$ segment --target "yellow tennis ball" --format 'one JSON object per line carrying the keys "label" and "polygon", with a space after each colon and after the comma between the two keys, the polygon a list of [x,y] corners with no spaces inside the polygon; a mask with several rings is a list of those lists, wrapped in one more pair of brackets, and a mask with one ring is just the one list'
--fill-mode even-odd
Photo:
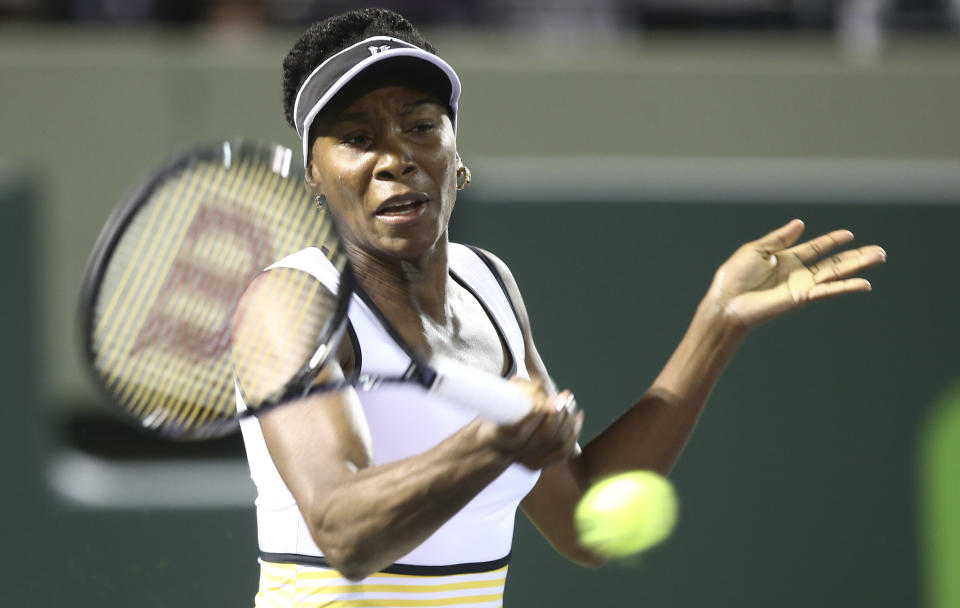
{"label": "yellow tennis ball", "polygon": [[671,484],[666,478],[652,471],[633,471],[609,477],[590,487],[575,509],[575,523],[580,542],[586,548],[599,555],[609,558],[623,558],[647,549],[661,542],[669,536],[676,522],[678,505],[675,493]]}

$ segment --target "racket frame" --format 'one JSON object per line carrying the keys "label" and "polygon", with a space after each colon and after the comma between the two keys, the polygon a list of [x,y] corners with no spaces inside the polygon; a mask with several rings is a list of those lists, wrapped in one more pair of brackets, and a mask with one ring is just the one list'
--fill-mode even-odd
{"label": "racket frame", "polygon": [[[200,162],[209,162],[233,165],[235,159],[247,158],[273,162],[278,151],[283,150],[292,157],[292,151],[278,144],[267,144],[241,139],[226,139],[210,144],[194,146],[173,155],[158,168],[153,170],[124,196],[105,221],[86,264],[77,310],[78,328],[83,360],[100,394],[110,403],[116,404],[125,414],[120,417],[131,426],[170,438],[181,440],[201,440],[227,435],[238,427],[239,416],[205,424],[202,431],[187,433],[158,424],[150,424],[147,420],[130,414],[125,406],[119,402],[108,386],[107,381],[95,365],[96,355],[94,347],[93,328],[97,299],[111,259],[125,232],[138,213],[170,176]],[[279,173],[286,178],[302,175],[302,169],[294,162],[286,162]],[[301,370],[300,374],[316,376],[320,366],[313,370]],[[348,285],[353,285],[353,273],[343,272]]]}
{"label": "racket frame", "polygon": [[[460,381],[451,383],[448,374],[439,372],[410,348],[386,319],[381,318],[387,330],[411,359],[411,364],[403,375],[391,377],[358,373],[333,382],[314,384],[314,380],[329,359],[337,350],[347,325],[347,313],[354,293],[368,301],[358,284],[349,262],[342,270],[337,289],[337,308],[317,334],[318,349],[285,384],[260,403],[253,406],[245,401],[247,409],[236,412],[236,416],[205,422],[200,433],[196,428],[187,433],[132,415],[112,393],[105,378],[96,367],[93,333],[95,305],[111,259],[126,230],[141,209],[169,176],[199,162],[230,163],[233,157],[273,161],[278,149],[286,149],[276,144],[265,145],[241,140],[227,140],[216,143],[192,148],[174,156],[132,190],[111,213],[100,232],[87,263],[78,306],[78,322],[84,361],[99,390],[109,402],[116,403],[125,414],[122,418],[137,428],[180,440],[206,439],[221,436],[237,429],[240,419],[261,415],[285,403],[311,395],[355,387],[361,390],[371,390],[382,384],[415,383],[430,391],[445,393],[484,412],[483,401],[506,399],[512,405],[502,411],[488,411],[491,417],[503,422],[516,420],[529,409],[529,403],[517,387],[505,386],[503,379],[489,387],[481,376],[461,370],[453,375]],[[465,395],[455,386],[461,382],[471,386],[476,395]],[[303,170],[288,162],[284,168],[295,175]],[[318,355],[321,342],[326,345],[325,352]],[[245,394],[238,380],[241,398]]]}

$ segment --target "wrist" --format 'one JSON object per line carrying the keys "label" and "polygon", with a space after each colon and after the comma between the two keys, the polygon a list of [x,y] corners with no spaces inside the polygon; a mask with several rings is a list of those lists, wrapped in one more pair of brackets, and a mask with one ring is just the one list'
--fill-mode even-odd
{"label": "wrist", "polygon": [[699,304],[691,325],[720,338],[738,341],[743,339],[748,334],[752,327],[741,319],[737,314],[733,312],[729,304],[730,298],[711,285],[711,288]]}
{"label": "wrist", "polygon": [[464,428],[462,432],[466,435],[463,447],[466,451],[465,455],[473,459],[482,467],[490,467],[494,469],[506,469],[515,461],[515,453],[499,438],[495,424],[478,417]]}

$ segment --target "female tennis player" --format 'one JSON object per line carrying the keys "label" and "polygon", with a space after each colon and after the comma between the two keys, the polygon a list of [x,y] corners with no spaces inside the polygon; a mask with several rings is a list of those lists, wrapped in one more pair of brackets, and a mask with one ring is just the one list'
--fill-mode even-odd
{"label": "female tennis player", "polygon": [[[339,225],[359,287],[349,311],[349,329],[323,379],[336,379],[358,371],[401,376],[415,355],[440,365],[455,362],[523,384],[535,406],[515,424],[497,424],[431,396],[419,386],[398,384],[363,393],[352,389],[313,395],[243,423],[243,434],[256,486],[261,570],[256,606],[501,606],[516,509],[520,507],[556,550],[577,563],[596,566],[603,561],[578,545],[571,515],[590,482],[629,469],[653,469],[667,474],[678,457],[717,378],[750,330],[784,313],[818,300],[871,289],[869,282],[853,275],[886,259],[884,251],[875,245],[826,256],[854,237],[842,229],[798,244],[804,225],[797,219],[740,248],[719,268],[683,339],[645,396],[583,448],[577,445],[583,417],[569,392],[557,390],[536,349],[520,291],[505,264],[488,252],[449,242],[447,228],[458,190],[468,186],[470,174],[457,152],[456,129],[460,84],[456,73],[404,17],[386,10],[365,8],[315,23],[297,40],[284,63],[285,116],[301,138],[308,185]],[[260,274],[242,298],[243,323],[257,323],[284,335],[293,321],[276,318],[270,271]],[[314,248],[278,260],[274,267],[299,269],[330,286],[338,275]]]}

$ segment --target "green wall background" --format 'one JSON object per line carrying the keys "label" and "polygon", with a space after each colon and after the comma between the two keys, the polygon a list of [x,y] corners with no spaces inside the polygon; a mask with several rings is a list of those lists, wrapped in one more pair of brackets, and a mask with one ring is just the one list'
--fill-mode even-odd
{"label": "green wall background", "polygon": [[[587,605],[601,588],[605,595],[597,605],[741,606],[920,606],[916,498],[916,447],[921,420],[941,390],[957,376],[959,326],[951,317],[956,296],[941,278],[955,275],[950,234],[960,217],[958,207],[787,204],[783,205],[617,204],[601,203],[550,205],[534,203],[459,208],[456,230],[501,254],[512,267],[526,296],[538,343],[554,376],[577,393],[587,412],[585,437],[598,432],[651,381],[680,336],[717,263],[737,245],[796,215],[805,219],[812,235],[837,226],[854,226],[860,243],[881,242],[890,254],[888,265],[868,274],[876,287],[873,293],[812,307],[760,329],[747,342],[720,383],[674,475],[683,503],[681,525],[675,538],[631,569],[608,568],[596,574],[565,565],[538,541],[529,526],[522,526],[511,598],[526,606],[547,594],[558,605]],[[583,323],[581,312],[597,308],[600,314]],[[950,532],[936,524],[931,534]]]}
{"label": "green wall background", "polygon": [[[631,565],[585,571],[562,562],[521,517],[507,598],[508,606],[810,606],[951,606],[955,596],[936,588],[943,547],[956,547],[956,525],[919,496],[954,496],[957,476],[923,477],[923,421],[937,420],[932,407],[959,370],[955,230],[960,218],[960,63],[955,40],[898,39],[878,67],[862,70],[841,63],[828,40],[715,38],[580,39],[522,44],[505,33],[439,32],[432,38],[460,72],[466,86],[459,144],[477,179],[454,214],[453,238],[488,247],[510,263],[524,291],[540,349],[558,382],[575,390],[587,413],[585,436],[590,437],[641,393],[677,342],[714,269],[735,247],[798,215],[813,235],[841,225],[854,229],[860,243],[880,242],[890,254],[888,265],[869,274],[876,291],[813,307],[762,329],[750,338],[722,380],[675,475],[683,503],[681,525],[672,541]],[[50,474],[63,455],[80,455],[151,481],[148,464],[163,461],[193,472],[213,462],[236,465],[220,484],[245,484],[237,441],[204,448],[162,443],[112,427],[82,369],[71,326],[82,267],[104,218],[128,188],[173,149],[234,134],[294,143],[279,113],[277,66],[294,33],[0,29],[0,165],[0,224],[8,267],[3,377],[13,390],[0,472],[9,490],[2,508],[7,580],[0,603],[33,606],[246,606],[256,585],[255,524],[251,507],[84,506],[66,499]]]}

